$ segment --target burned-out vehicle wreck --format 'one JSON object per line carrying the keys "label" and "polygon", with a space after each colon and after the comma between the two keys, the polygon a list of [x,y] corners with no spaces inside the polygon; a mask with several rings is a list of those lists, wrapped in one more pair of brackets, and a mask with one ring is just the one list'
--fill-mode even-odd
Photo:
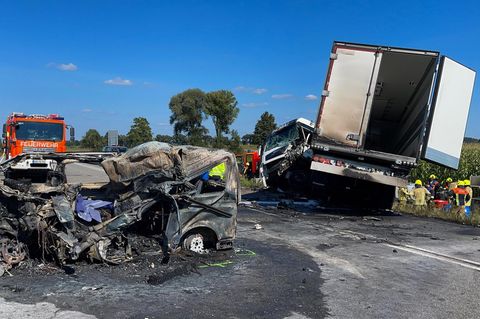
{"label": "burned-out vehicle wreck", "polygon": [[[231,249],[236,232],[237,205],[240,199],[239,180],[235,156],[227,151],[188,146],[174,146],[157,142],[148,142],[132,149],[123,155],[105,158],[97,154],[74,154],[64,153],[24,154],[0,164],[4,173],[20,162],[37,158],[54,160],[57,164],[54,170],[49,172],[46,183],[36,183],[26,179],[12,179],[7,177],[0,184],[0,275],[28,257],[65,265],[80,260],[96,261],[115,264],[130,260],[135,254],[129,243],[129,239],[137,235],[146,236],[158,241],[164,261],[168,261],[169,254],[184,249],[200,253],[212,249]],[[67,166],[74,163],[100,164],[110,179],[109,183],[70,184],[65,173]]]}

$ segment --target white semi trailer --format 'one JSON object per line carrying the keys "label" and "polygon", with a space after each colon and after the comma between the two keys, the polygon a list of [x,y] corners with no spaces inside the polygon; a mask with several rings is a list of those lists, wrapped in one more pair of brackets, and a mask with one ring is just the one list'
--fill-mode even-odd
{"label": "white semi trailer", "polygon": [[311,160],[309,172],[314,195],[344,202],[348,199],[370,206],[391,207],[396,186],[406,186],[409,172],[423,159],[454,169],[458,168],[476,73],[471,69],[435,51],[341,42],[334,42],[314,130],[309,142],[310,150],[305,153]]}

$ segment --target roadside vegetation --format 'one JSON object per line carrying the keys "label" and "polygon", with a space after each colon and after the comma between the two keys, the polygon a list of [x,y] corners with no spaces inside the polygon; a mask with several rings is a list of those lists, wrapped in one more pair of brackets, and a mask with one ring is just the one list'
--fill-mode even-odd
{"label": "roadside vegetation", "polygon": [[[240,153],[246,150],[255,150],[277,126],[273,115],[265,111],[256,123],[254,132],[240,136],[238,132],[230,127],[237,118],[240,111],[235,95],[231,91],[222,90],[207,92],[195,88],[186,90],[172,97],[168,106],[171,111],[170,121],[173,131],[172,135],[159,134],[154,136],[149,121],[144,117],[134,118],[129,132],[125,135],[119,134],[119,145],[130,148],[146,142],[154,140],[175,145],[182,145],[187,144],[197,146],[227,149],[234,153]],[[96,128],[90,128],[80,141],[70,141],[67,145],[69,151],[100,151],[107,143],[107,135],[102,135]],[[214,126],[213,137],[203,123],[208,117],[212,119]]]}
{"label": "roadside vegetation", "polygon": [[424,161],[420,162],[419,166],[412,170],[410,179],[412,182],[418,179],[422,180],[423,182],[427,181],[428,177],[432,174],[436,175],[440,180],[444,180],[450,176],[455,181],[468,179],[472,176],[480,175],[480,143],[478,140],[474,140],[470,138],[465,138],[466,141],[463,146],[458,170],[450,169]]}
{"label": "roadside vegetation", "polygon": [[397,201],[394,205],[393,209],[401,213],[422,217],[435,218],[458,223],[467,225],[480,226],[480,211],[479,207],[472,206],[471,217],[469,218],[467,217],[462,209],[461,212],[459,207],[452,207],[452,209],[448,210],[437,208],[432,204],[424,207],[417,207],[412,204],[401,205]]}
{"label": "roadside vegetation", "polygon": [[[423,183],[427,182],[430,175],[433,174],[437,176],[440,182],[444,182],[449,177],[455,181],[468,179],[472,176],[476,176],[480,175],[480,141],[472,138],[466,138],[463,146],[458,170],[450,169],[424,161],[420,161],[419,166],[412,170],[410,178],[410,182],[420,179]],[[437,208],[431,202],[428,206],[421,208],[415,207],[413,204],[401,205],[397,203],[394,205],[394,209],[402,213],[425,217],[430,217],[465,224],[477,226],[480,225],[480,202],[476,200],[472,201],[471,218],[466,217],[464,212],[458,212],[459,208],[454,206],[451,210],[445,210]],[[473,197],[475,198],[480,196],[480,189],[473,184],[472,187],[474,192]]]}
{"label": "roadside vegetation", "polygon": [[240,177],[240,183],[242,188],[244,188],[254,190],[258,190],[263,188],[263,184],[260,179],[256,178],[248,178],[242,175]]}

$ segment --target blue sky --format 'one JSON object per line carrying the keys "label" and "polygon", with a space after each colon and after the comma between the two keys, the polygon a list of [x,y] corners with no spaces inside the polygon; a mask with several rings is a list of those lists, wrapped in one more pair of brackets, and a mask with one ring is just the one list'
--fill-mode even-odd
{"label": "blue sky", "polygon": [[[116,128],[122,133],[128,132],[132,119],[138,116],[147,117],[155,134],[170,134],[168,101],[170,97],[186,89],[196,87],[205,91],[228,89],[234,92],[239,102],[240,114],[233,126],[242,135],[251,131],[263,111],[273,112],[279,124],[300,116],[314,119],[319,101],[313,97],[319,96],[324,82],[330,49],[334,40],[436,50],[476,70],[480,70],[480,6],[473,1],[324,1],[96,1],[0,1],[0,116],[3,120],[12,111],[31,113],[61,113],[77,130],[77,139],[89,128],[96,128],[102,133]],[[480,86],[476,84],[467,131],[467,136],[480,137]],[[206,120],[206,125],[213,135],[212,123]]]}

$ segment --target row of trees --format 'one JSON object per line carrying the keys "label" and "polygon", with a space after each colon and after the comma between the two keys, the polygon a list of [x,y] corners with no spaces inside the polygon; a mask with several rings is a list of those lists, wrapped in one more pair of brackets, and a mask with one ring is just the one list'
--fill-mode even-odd
{"label": "row of trees", "polygon": [[[133,123],[127,135],[119,135],[119,145],[131,147],[153,140],[153,135],[152,130],[149,123],[147,119],[142,117],[134,118]],[[107,145],[107,133],[103,136],[95,129],[89,129],[84,136],[81,141],[77,142],[75,146],[80,146],[84,148],[95,150],[101,150],[103,146]]]}
{"label": "row of trees", "polygon": [[231,133],[231,140],[239,140],[238,132],[234,130],[230,131],[230,126],[235,120],[239,113],[238,103],[234,95],[231,91],[223,90],[215,91],[206,93],[199,89],[190,89],[173,96],[170,101],[169,106],[172,113],[170,117],[170,122],[173,126],[174,132],[174,136],[185,135],[189,144],[203,146],[208,135],[208,131],[203,125],[203,121],[211,116],[215,129],[215,134],[214,147],[225,147],[229,143],[228,139],[223,137],[223,133],[227,134]]}
{"label": "row of trees", "polygon": [[[132,147],[148,141],[155,140],[177,145],[186,144],[219,148],[227,148],[234,152],[240,152],[242,144],[249,144],[258,145],[264,142],[266,138],[276,127],[275,119],[273,115],[267,112],[263,113],[257,122],[253,134],[246,134],[241,138],[236,130],[231,130],[230,127],[239,115],[238,103],[233,93],[227,90],[220,90],[206,93],[199,89],[189,89],[172,97],[169,103],[169,107],[171,111],[170,122],[173,126],[173,135],[158,135],[154,137],[148,119],[141,117],[134,118],[133,123],[127,135],[119,135],[119,144],[128,147]],[[96,129],[89,129],[79,143],[84,148],[99,150],[107,144],[107,136],[102,136]],[[215,136],[208,135],[208,131],[204,126],[202,122],[208,118],[212,119],[215,129]],[[224,135],[229,133],[229,137]]]}

